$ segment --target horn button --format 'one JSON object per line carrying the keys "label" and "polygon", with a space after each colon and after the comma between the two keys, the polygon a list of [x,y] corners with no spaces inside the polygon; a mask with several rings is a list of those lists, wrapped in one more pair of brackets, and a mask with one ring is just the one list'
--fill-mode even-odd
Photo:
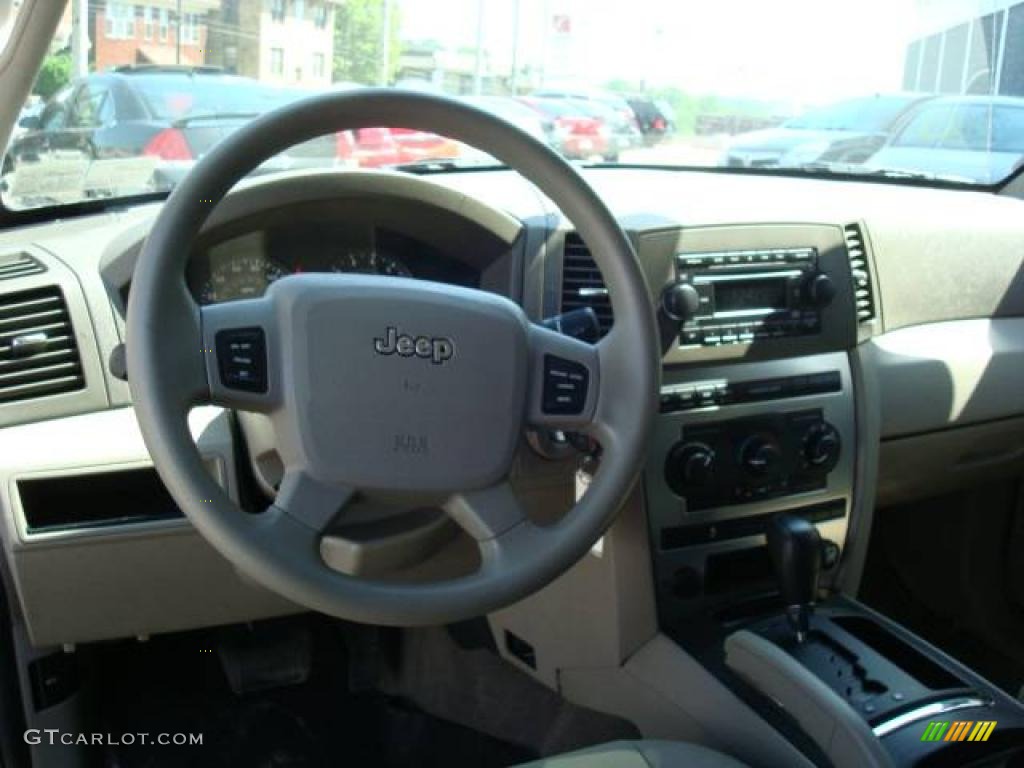
{"label": "horn button", "polygon": [[266,296],[273,302],[279,331],[284,409],[274,416],[283,459],[302,463],[315,477],[369,490],[448,492],[485,487],[507,475],[524,420],[528,358],[528,322],[520,307],[504,298],[480,291],[408,279],[359,275],[301,275],[277,281]]}

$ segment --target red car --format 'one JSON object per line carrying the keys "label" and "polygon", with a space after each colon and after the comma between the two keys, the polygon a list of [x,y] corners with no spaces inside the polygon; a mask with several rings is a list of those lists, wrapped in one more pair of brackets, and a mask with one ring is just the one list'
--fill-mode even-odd
{"label": "red car", "polygon": [[435,134],[405,129],[376,127],[340,132],[336,136],[336,153],[338,159],[362,167],[377,168],[437,159],[447,159],[459,156],[460,148],[457,142]]}
{"label": "red car", "polygon": [[555,124],[555,146],[563,155],[571,159],[588,159],[596,156],[606,158],[614,153],[612,145],[610,129],[600,118],[587,114],[570,100],[529,97],[519,99]]}

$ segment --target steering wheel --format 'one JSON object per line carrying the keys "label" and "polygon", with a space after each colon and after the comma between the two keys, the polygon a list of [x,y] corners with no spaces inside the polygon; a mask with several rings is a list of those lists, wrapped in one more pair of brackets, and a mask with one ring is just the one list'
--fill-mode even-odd
{"label": "steering wheel", "polygon": [[[605,205],[572,167],[542,143],[497,117],[444,97],[398,90],[369,89],[315,96],[271,112],[236,131],[201,159],[167,199],[143,247],[133,277],[127,317],[127,364],[135,411],[148,451],[167,489],[200,533],[233,564],[266,587],[308,608],[360,622],[408,626],[456,621],[499,609],[536,591],[580,559],[609,526],[639,474],[654,417],[661,363],[653,310],[644,278],[631,244]],[[487,152],[521,173],[561,208],[590,247],[607,284],[616,320],[609,334],[594,346],[532,324],[517,304],[491,293],[416,280],[368,275],[292,275],[275,282],[262,298],[199,307],[185,286],[185,267],[195,239],[214,206],[238,180],[280,151],[328,132],[384,125],[412,128],[451,137]],[[445,499],[440,506],[479,546],[480,565],[473,573],[441,581],[406,583],[350,576],[327,567],[318,548],[324,532],[359,491],[419,494]],[[186,424],[189,407],[205,403],[264,413],[272,419],[285,471],[275,502],[260,514],[245,513],[230,500],[206,470]],[[601,466],[584,496],[558,523],[542,526],[530,522],[507,480],[524,428],[584,432],[602,445]]]}

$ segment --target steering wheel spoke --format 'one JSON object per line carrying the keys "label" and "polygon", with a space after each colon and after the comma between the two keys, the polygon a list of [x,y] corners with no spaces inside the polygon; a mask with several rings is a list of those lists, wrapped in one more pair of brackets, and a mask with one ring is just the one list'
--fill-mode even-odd
{"label": "steering wheel spoke", "polygon": [[530,360],[530,373],[527,415],[527,421],[531,426],[549,429],[584,430],[591,424],[597,409],[600,380],[600,363],[598,347],[535,324],[529,328]]}
{"label": "steering wheel spoke", "polygon": [[479,542],[489,541],[497,538],[527,520],[524,510],[508,482],[504,481],[483,489],[457,493],[448,498],[444,506],[447,513],[462,529]]}
{"label": "steering wheel spoke", "polygon": [[201,307],[202,349],[206,363],[209,397],[213,404],[250,411],[267,412],[280,402],[280,377],[278,373],[278,348],[270,298],[262,298]]}
{"label": "steering wheel spoke", "polygon": [[355,489],[339,484],[320,482],[301,469],[286,469],[273,506],[317,533],[323,533],[342,512],[355,494]]}

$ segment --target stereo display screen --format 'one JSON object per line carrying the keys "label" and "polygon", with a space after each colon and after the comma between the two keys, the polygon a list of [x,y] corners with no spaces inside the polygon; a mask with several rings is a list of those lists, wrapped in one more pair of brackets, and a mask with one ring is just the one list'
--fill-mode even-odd
{"label": "stereo display screen", "polygon": [[774,309],[782,310],[787,308],[787,280],[778,278],[769,278],[746,281],[728,281],[714,282],[715,313],[745,310]]}

